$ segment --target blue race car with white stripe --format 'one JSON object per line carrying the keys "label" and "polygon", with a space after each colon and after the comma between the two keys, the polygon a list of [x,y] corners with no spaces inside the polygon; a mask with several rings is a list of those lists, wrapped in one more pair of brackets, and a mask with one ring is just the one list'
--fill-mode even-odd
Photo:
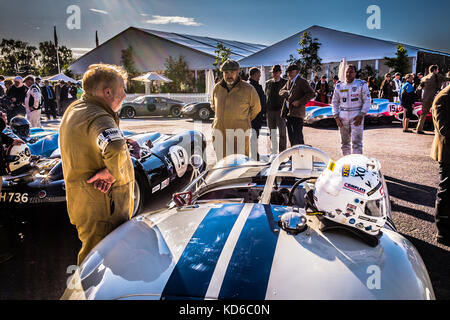
{"label": "blue race car with white stripe", "polygon": [[[387,221],[376,244],[372,244],[344,229],[328,230],[322,229],[319,215],[305,215],[305,196],[308,190],[313,190],[316,179],[330,161],[329,156],[317,149],[302,145],[287,149],[267,163],[253,161],[242,155],[231,155],[197,177],[182,192],[175,194],[167,208],[138,216],[120,226],[97,245],[70,278],[63,299],[149,299],[153,300],[178,299],[237,299],[241,300],[290,299],[435,299],[429,276],[420,255],[412,244],[397,232],[392,221],[388,196],[385,205],[388,212]],[[292,219],[296,212],[301,220]],[[387,194],[387,188],[383,179],[383,187]]]}
{"label": "blue race car with white stripe", "polygon": [[[376,123],[384,125],[389,124],[395,119],[395,114],[399,106],[399,103],[390,102],[386,99],[373,99],[371,106],[368,112],[365,117],[365,123]],[[308,106],[305,110],[305,122],[307,125],[318,126],[332,126],[337,125],[333,116],[333,106]]]}

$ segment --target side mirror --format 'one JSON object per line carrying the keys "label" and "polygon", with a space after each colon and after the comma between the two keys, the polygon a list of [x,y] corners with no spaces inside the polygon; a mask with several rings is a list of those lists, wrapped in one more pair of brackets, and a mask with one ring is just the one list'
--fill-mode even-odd
{"label": "side mirror", "polygon": [[199,176],[200,170],[204,162],[202,156],[201,156],[197,154],[193,154],[190,159],[190,163],[193,169],[193,170],[190,182],[191,181],[192,181]]}
{"label": "side mirror", "polygon": [[196,154],[193,154],[190,159],[190,163],[193,168],[198,171],[201,167],[203,164],[203,159],[200,155]]}

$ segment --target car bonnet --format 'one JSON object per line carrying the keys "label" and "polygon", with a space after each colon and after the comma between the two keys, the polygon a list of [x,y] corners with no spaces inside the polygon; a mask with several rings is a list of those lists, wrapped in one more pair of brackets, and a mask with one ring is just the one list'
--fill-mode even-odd
{"label": "car bonnet", "polygon": [[378,246],[371,247],[361,241],[346,234],[333,232],[322,233],[314,222],[317,217],[311,217],[307,231],[292,236],[278,227],[278,217],[292,209],[288,207],[257,204],[205,204],[167,210],[154,214],[144,214],[124,224],[102,241],[86,258],[78,273],[78,293],[89,299],[314,299],[419,299],[434,298],[432,287],[422,260],[410,242],[393,231],[384,229]]}

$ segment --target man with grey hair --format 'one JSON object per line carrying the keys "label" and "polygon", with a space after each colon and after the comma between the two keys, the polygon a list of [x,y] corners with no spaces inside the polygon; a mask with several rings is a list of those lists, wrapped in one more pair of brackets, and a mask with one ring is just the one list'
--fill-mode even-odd
{"label": "man with grey hair", "polygon": [[369,111],[371,104],[371,96],[366,82],[355,78],[356,76],[356,67],[353,65],[348,65],[346,69],[346,81],[336,85],[334,92],[332,101],[333,109],[333,114],[340,131],[342,147],[343,156],[353,153],[358,154],[363,154],[363,141],[364,117]]}
{"label": "man with grey hair", "polygon": [[214,87],[211,98],[211,108],[215,112],[215,116],[212,127],[213,129],[213,143],[218,161],[227,155],[241,153],[249,156],[249,138],[251,127],[251,121],[256,118],[261,109],[260,99],[254,87],[240,78],[239,73],[239,64],[235,61],[228,59],[220,66],[220,71],[223,72],[223,80],[217,83]]}

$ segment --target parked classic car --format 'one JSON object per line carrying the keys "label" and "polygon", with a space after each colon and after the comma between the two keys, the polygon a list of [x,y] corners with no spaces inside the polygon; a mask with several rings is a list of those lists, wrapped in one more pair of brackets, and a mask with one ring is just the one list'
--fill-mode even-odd
{"label": "parked classic car", "polygon": [[[399,105],[399,103],[390,102],[386,99],[373,99],[370,109],[365,118],[365,122],[370,123],[389,124],[393,121],[395,113]],[[335,121],[333,117],[333,111],[332,106],[328,105],[323,106],[307,106],[306,109],[305,123],[309,125],[322,126],[328,126],[335,125]]]}
{"label": "parked classic car", "polygon": [[[422,103],[420,102],[415,102],[413,108],[413,112],[411,120],[410,118],[410,123],[413,123],[418,122],[418,119],[422,113]],[[400,120],[398,121],[403,121],[404,115],[404,111],[402,106],[400,105],[397,109],[395,115],[395,119]],[[425,122],[427,124],[431,124],[431,126],[433,121],[432,118],[432,112],[430,109],[430,111],[427,115]]]}
{"label": "parked classic car", "polygon": [[[347,229],[322,229],[323,218],[316,213],[306,214],[305,200],[309,190],[315,189],[317,179],[324,170],[333,170],[333,161],[322,151],[302,144],[286,150],[267,163],[253,161],[243,155],[231,155],[197,177],[181,192],[173,195],[173,201],[164,209],[141,215],[123,224],[100,242],[90,253],[70,278],[63,299],[228,299],[253,300],[276,299],[336,299],[340,300],[375,299],[435,299],[434,292],[425,266],[415,247],[397,231],[392,220],[387,186],[380,172],[376,174],[379,183],[376,188],[383,198],[376,203],[385,216],[383,225],[371,244]],[[354,199],[362,191],[351,186],[355,192]]]}
{"label": "parked classic car", "polygon": [[121,109],[118,112],[121,118],[127,118],[131,119],[137,116],[165,116],[180,117],[182,107],[186,104],[181,101],[176,100],[158,96],[150,95],[143,96],[139,96],[130,102],[123,102]]}
{"label": "parked classic car", "polygon": [[[139,158],[132,157],[135,173],[134,215],[139,213],[144,207],[144,199],[165,188],[175,180],[181,178],[191,170],[188,166],[190,157],[195,154],[199,155],[202,159],[206,159],[206,154],[202,154],[206,145],[206,140],[202,133],[198,131],[191,130],[175,135],[167,135],[156,132],[140,134],[128,132],[126,136],[138,142],[141,148],[141,153]],[[57,133],[42,138],[43,143],[35,142],[36,150],[41,146],[49,148],[43,148],[45,153],[51,153],[52,157],[34,156],[32,161],[28,168],[16,174],[3,177],[3,183],[0,195],[0,208],[17,208],[65,202],[65,183],[63,177],[62,166],[57,145]],[[200,171],[206,168],[206,161],[200,165]]]}
{"label": "parked classic car", "polygon": [[201,120],[203,121],[211,119],[209,118],[214,118],[215,114],[213,110],[212,110],[209,102],[198,102],[194,103],[188,104],[182,108],[181,112],[182,116],[187,118],[191,118],[195,120]]}

